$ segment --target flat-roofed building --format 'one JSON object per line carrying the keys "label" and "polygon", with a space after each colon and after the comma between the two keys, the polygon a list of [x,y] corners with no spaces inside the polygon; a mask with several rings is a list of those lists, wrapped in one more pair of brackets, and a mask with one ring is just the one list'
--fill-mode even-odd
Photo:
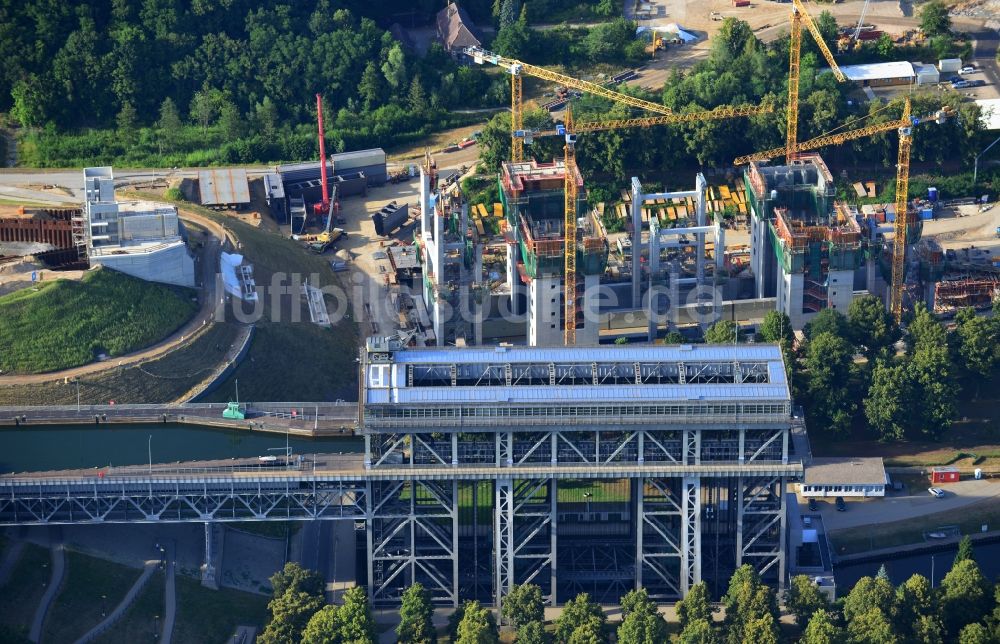
{"label": "flat-roofed building", "polygon": [[803,497],[884,497],[888,479],[881,457],[823,457],[812,459],[805,471],[804,479],[800,486],[800,491]]}

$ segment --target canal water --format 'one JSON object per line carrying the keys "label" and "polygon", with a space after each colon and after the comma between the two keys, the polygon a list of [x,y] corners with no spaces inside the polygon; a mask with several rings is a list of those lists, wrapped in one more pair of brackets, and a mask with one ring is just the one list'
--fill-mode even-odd
{"label": "canal water", "polygon": [[[953,545],[933,552],[888,559],[880,561],[852,564],[835,564],[834,569],[838,596],[846,594],[862,576],[875,576],[883,563],[890,579],[895,586],[901,584],[914,574],[920,574],[929,579],[933,577],[934,585],[938,587],[952,566],[958,547]],[[1000,573],[1000,542],[984,543],[980,542],[973,546],[976,561],[987,580],[994,580]]]}
{"label": "canal water", "polygon": [[[286,436],[276,433],[251,432],[245,429],[230,429],[171,424],[109,424],[98,426],[64,425],[0,427],[0,473],[145,464],[151,453],[153,463],[277,455],[285,448]],[[290,436],[287,441],[294,453],[312,453],[363,452],[364,445],[361,439],[351,437],[309,438]]]}

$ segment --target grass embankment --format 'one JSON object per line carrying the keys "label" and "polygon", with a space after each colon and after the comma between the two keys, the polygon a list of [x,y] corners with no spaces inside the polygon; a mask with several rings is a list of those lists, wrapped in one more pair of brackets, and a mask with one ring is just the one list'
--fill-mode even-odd
{"label": "grass embankment", "polygon": [[48,549],[30,543],[25,545],[18,561],[15,565],[6,584],[0,588],[0,625],[5,632],[27,637],[35,611],[50,579],[51,573],[51,557]]}
{"label": "grass embankment", "polygon": [[[314,286],[317,277],[322,286],[336,285],[350,298],[350,281],[332,272],[329,262],[332,255],[316,255],[304,249],[299,243],[244,223],[234,218],[185,202],[177,202],[179,208],[210,218],[226,226],[241,241],[240,251],[253,266],[255,281],[258,287],[260,314],[255,322],[256,334],[247,357],[225,383],[205,398],[205,402],[224,402],[234,396],[234,380],[239,380],[240,399],[250,401],[295,401],[357,399],[357,372],[355,361],[359,339],[353,313],[348,307],[348,316],[326,329],[311,323],[307,305],[302,298],[285,294],[272,298],[271,286],[287,287],[292,276],[302,280],[308,278]],[[163,195],[137,193],[139,197],[163,200]],[[331,312],[339,305],[327,299]],[[227,311],[227,319],[236,319],[231,310]]]}
{"label": "grass embankment", "polygon": [[53,642],[73,642],[103,620],[102,613],[110,613],[122,599],[141,574],[141,570],[110,562],[101,560],[72,551],[67,551],[65,576],[62,587],[51,607],[45,621],[42,640]]}
{"label": "grass embankment", "polygon": [[163,619],[165,612],[165,574],[158,571],[152,577],[129,609],[113,627],[93,641],[99,644],[116,644],[124,642],[152,642],[158,639],[162,630]]}
{"label": "grass embankment", "polygon": [[193,290],[149,282],[110,270],[99,270],[88,274],[80,281],[60,280],[0,297],[0,344],[4,349],[0,354],[0,371],[18,373],[40,373],[64,369],[90,363],[101,353],[112,357],[143,348],[167,336],[185,323],[198,310]]}
{"label": "grass embankment", "polygon": [[962,534],[975,534],[980,532],[983,524],[994,530],[1000,528],[1000,503],[989,502],[905,520],[834,531],[829,534],[835,551],[839,555],[860,553],[871,550],[925,543],[924,533],[945,526],[957,526]]}
{"label": "grass embankment", "polygon": [[177,602],[177,614],[173,633],[175,642],[212,643],[222,642],[231,637],[238,625],[255,625],[262,628],[268,618],[267,597],[230,589],[212,590],[202,587],[198,581],[189,578],[178,576],[176,580]]}
{"label": "grass embankment", "polygon": [[[240,327],[234,323],[218,323],[212,325],[189,344],[175,350],[158,359],[136,365],[110,369],[80,378],[80,396],[82,404],[107,404],[110,399],[120,404],[131,403],[161,403],[175,401],[208,376],[219,364],[228,349],[239,339]],[[76,384],[57,380],[39,384],[0,386],[0,405],[55,405],[76,403]]]}

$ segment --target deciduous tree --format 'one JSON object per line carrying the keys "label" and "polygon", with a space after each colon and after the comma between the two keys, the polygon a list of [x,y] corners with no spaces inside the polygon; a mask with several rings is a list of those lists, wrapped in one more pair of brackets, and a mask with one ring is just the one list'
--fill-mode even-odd
{"label": "deciduous tree", "polygon": [[983,576],[976,562],[971,559],[965,559],[954,564],[941,583],[940,601],[945,625],[948,633],[955,637],[965,625],[981,619],[991,604],[990,584]]}
{"label": "deciduous tree", "polygon": [[377,640],[377,634],[366,589],[361,586],[355,586],[344,592],[343,603],[338,609],[338,616],[341,624],[340,633],[342,641],[360,644],[374,644]]}
{"label": "deciduous tree", "polygon": [[688,623],[681,632],[677,641],[681,644],[721,644],[721,640],[715,628],[708,620],[700,619]]}
{"label": "deciduous tree", "polygon": [[568,642],[574,631],[592,620],[596,620],[602,629],[606,621],[606,617],[602,609],[592,601],[587,593],[581,593],[564,605],[562,614],[556,621],[555,640],[560,643]]}
{"label": "deciduous tree", "polygon": [[677,616],[682,630],[692,623],[698,620],[704,620],[710,623],[713,621],[713,612],[710,601],[707,584],[703,581],[692,586],[682,600],[678,601],[675,606]]}
{"label": "deciduous tree", "polygon": [[478,601],[470,601],[466,603],[462,619],[458,626],[456,644],[499,644],[499,637],[495,621],[491,612],[480,605]]}
{"label": "deciduous tree", "polygon": [[898,328],[882,301],[878,297],[871,295],[866,295],[852,301],[848,310],[848,320],[850,332],[854,342],[862,347],[867,358],[872,362],[880,355],[888,349],[897,338],[898,334]]}
{"label": "deciduous tree", "polygon": [[400,609],[400,622],[396,630],[399,644],[433,644],[436,640],[436,631],[433,624],[433,609],[430,594],[422,584],[415,582],[403,594]]}
{"label": "deciduous tree", "polygon": [[301,644],[337,644],[341,642],[340,635],[340,624],[337,618],[336,607],[332,605],[327,605],[315,612],[307,623],[302,633]]}
{"label": "deciduous tree", "polygon": [[950,32],[951,24],[948,7],[940,0],[932,0],[924,4],[919,13],[920,28],[926,36],[935,36],[941,34],[947,34]]}
{"label": "deciduous tree", "polygon": [[847,630],[850,644],[895,644],[900,641],[893,629],[892,624],[884,612],[875,607],[865,612],[856,614],[849,621]]}
{"label": "deciduous tree", "polygon": [[845,644],[846,634],[835,622],[833,615],[825,609],[819,609],[811,616],[800,640],[800,644]]}
{"label": "deciduous tree", "polygon": [[541,622],[544,618],[544,599],[541,589],[537,584],[530,584],[514,585],[509,593],[503,598],[502,607],[502,616],[506,622],[518,628],[530,622]]}
{"label": "deciduous tree", "polygon": [[828,609],[829,604],[825,596],[809,576],[803,575],[792,576],[786,595],[786,606],[795,616],[797,624],[802,627],[808,624],[815,611]]}

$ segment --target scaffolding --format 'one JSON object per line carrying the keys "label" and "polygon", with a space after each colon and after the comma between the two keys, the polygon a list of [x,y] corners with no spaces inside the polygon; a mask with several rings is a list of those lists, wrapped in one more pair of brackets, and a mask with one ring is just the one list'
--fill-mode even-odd
{"label": "scaffolding", "polygon": [[934,313],[939,314],[946,314],[953,313],[962,308],[970,307],[979,309],[991,307],[993,301],[1000,293],[1000,275],[991,273],[973,274],[965,274],[948,277],[936,283],[934,289]]}

